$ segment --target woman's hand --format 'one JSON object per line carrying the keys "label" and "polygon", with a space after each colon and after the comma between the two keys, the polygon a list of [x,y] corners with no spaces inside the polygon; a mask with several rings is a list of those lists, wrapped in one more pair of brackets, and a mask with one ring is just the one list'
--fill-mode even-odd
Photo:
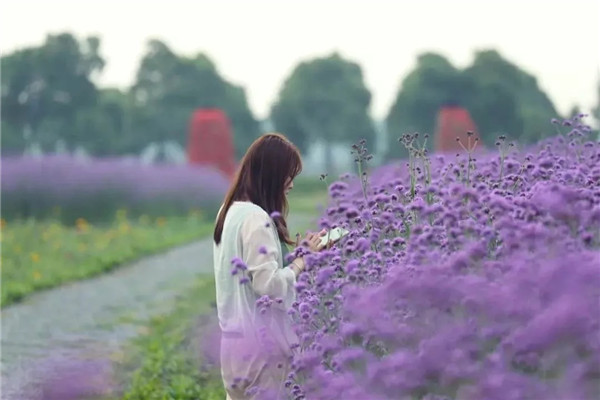
{"label": "woman's hand", "polygon": [[321,244],[322,237],[327,234],[327,230],[323,229],[322,231],[315,233],[309,232],[304,239],[305,244],[311,251],[316,252],[321,250],[327,246]]}

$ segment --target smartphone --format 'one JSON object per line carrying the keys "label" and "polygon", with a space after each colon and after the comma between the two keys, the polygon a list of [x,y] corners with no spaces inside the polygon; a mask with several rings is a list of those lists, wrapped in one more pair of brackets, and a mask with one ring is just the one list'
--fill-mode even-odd
{"label": "smartphone", "polygon": [[338,227],[331,230],[323,236],[322,235],[321,241],[321,245],[323,246],[327,245],[329,240],[330,241],[336,242],[338,241],[343,237],[351,233],[347,230]]}

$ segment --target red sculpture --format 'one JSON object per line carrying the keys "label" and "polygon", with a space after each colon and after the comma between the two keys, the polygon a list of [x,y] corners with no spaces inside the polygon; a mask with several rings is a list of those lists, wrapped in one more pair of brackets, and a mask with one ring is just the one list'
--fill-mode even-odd
{"label": "red sculpture", "polygon": [[[463,146],[469,150],[469,140],[472,149],[475,145],[476,138],[478,141],[477,148],[481,148],[482,144],[477,132],[477,129],[467,110],[458,106],[451,105],[442,107],[438,114],[435,138],[435,152],[459,152],[464,151]],[[468,131],[473,133],[469,138]]]}
{"label": "red sculpture", "polygon": [[215,167],[231,179],[235,172],[236,167],[235,162],[235,155],[230,122],[224,112],[218,109],[199,109],[194,112],[190,122],[188,146],[187,150],[188,156],[188,161],[190,164],[211,166]]}

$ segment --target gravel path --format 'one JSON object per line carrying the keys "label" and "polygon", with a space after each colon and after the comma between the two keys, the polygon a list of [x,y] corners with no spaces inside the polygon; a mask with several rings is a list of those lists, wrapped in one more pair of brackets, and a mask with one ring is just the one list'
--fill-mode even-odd
{"label": "gravel path", "polygon": [[[177,296],[191,286],[198,274],[212,274],[212,243],[210,238],[176,248],[162,254],[146,258],[93,279],[71,283],[57,288],[32,295],[25,302],[4,308],[1,317],[1,345],[2,399],[9,400],[68,399],[66,392],[90,395],[110,394],[110,363],[118,356],[121,344],[144,331],[144,323],[152,316],[168,312]],[[292,227],[310,225],[310,220],[304,216],[296,216],[289,221]],[[95,378],[93,382],[82,382],[91,375]]]}

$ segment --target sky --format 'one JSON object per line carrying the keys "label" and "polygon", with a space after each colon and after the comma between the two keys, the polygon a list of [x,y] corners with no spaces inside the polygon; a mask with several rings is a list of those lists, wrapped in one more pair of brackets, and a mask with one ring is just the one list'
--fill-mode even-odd
{"label": "sky", "polygon": [[227,80],[245,87],[250,106],[258,118],[266,118],[282,84],[299,62],[328,55],[334,51],[361,65],[366,85],[372,92],[371,114],[376,118],[384,118],[396,96],[402,80],[414,67],[417,55],[428,50],[445,55],[457,68],[470,64],[475,50],[494,48],[509,60],[536,76],[541,87],[547,92],[559,111],[566,114],[576,103],[586,112],[598,102],[597,84],[600,77],[600,0],[520,0],[298,0],[222,0],[218,1],[192,0],[144,1],[122,0],[0,0],[0,48],[3,54],[19,48],[41,44],[47,34],[69,31],[80,37],[97,34],[102,39],[101,52],[107,64],[98,81],[99,85],[126,88],[133,82],[138,64],[145,51],[148,39],[161,39],[177,53],[191,55],[202,52],[210,57]]}

